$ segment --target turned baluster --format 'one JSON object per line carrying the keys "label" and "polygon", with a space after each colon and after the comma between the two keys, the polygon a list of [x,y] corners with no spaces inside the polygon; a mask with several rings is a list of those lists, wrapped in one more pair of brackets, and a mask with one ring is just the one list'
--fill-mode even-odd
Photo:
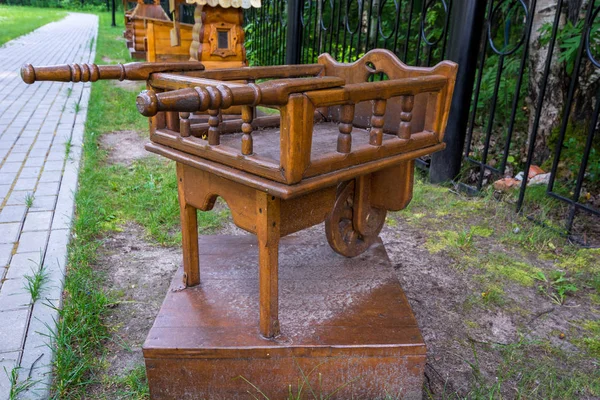
{"label": "turned baluster", "polygon": [[371,126],[369,142],[372,145],[377,146],[381,146],[383,138],[384,116],[386,109],[386,100],[374,100],[372,109]]}
{"label": "turned baluster", "polygon": [[190,122],[189,118],[191,113],[183,112],[179,113],[180,119],[180,135],[183,137],[189,137],[191,133]]}
{"label": "turned baluster", "polygon": [[401,96],[401,112],[400,117],[401,121],[398,133],[398,137],[402,139],[410,139],[412,132],[411,122],[412,118],[412,113],[414,105],[414,96]]}
{"label": "turned baluster", "polygon": [[242,120],[243,122],[241,128],[243,133],[242,138],[242,155],[251,155],[253,152],[253,142],[252,133],[253,129],[251,124],[253,119],[253,108],[249,106],[242,106]]}
{"label": "turned baluster", "polygon": [[209,145],[220,145],[220,122],[221,118],[220,113],[220,109],[212,109],[208,110],[209,116],[208,122],[209,126],[208,133],[208,141]]}
{"label": "turned baluster", "polygon": [[351,134],[353,127],[352,123],[354,118],[355,106],[352,104],[341,106],[340,111],[340,122],[338,126],[339,131],[337,145],[337,151],[341,153],[350,153],[351,149],[352,139]]}

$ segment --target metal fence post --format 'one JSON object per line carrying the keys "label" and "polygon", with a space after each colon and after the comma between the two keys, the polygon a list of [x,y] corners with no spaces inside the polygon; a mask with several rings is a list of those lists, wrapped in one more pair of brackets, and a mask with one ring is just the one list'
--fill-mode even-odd
{"label": "metal fence post", "polygon": [[302,0],[288,0],[287,3],[288,10],[287,17],[287,29],[286,52],[286,64],[300,64],[300,55],[302,39],[302,25],[301,21],[302,11]]}
{"label": "metal fence post", "polygon": [[462,0],[453,4],[451,25],[449,35],[447,58],[458,63],[459,67],[454,94],[444,141],[447,146],[445,150],[432,155],[430,171],[430,182],[437,183],[452,180],[459,174],[463,157],[463,151],[477,65],[477,56],[480,49],[480,44],[485,20],[486,0]]}

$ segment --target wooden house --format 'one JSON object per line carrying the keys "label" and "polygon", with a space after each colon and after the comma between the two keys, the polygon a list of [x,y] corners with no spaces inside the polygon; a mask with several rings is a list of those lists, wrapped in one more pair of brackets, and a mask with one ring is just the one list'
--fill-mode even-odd
{"label": "wooden house", "polygon": [[189,50],[190,60],[197,60],[203,63],[207,69],[226,68],[235,68],[247,65],[246,54],[244,43],[243,16],[243,9],[261,8],[261,0],[185,0],[189,4],[195,4],[195,22],[192,33],[192,41]]}

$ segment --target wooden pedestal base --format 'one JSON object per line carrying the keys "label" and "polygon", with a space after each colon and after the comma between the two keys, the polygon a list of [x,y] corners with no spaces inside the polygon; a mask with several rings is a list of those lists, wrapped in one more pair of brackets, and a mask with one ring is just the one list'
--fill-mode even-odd
{"label": "wooden pedestal base", "polygon": [[254,236],[204,236],[200,240],[201,285],[182,290],[183,270],[179,269],[144,345],[144,354],[152,399],[241,399],[264,398],[257,389],[273,400],[287,399],[291,390],[295,397],[300,389],[304,398],[320,398],[332,394],[332,399],[421,398],[426,349],[411,309],[394,274],[383,245],[379,241],[361,256],[351,259],[335,254],[322,238],[305,239],[299,236],[283,238],[280,244],[280,262],[279,266],[281,335],[273,340],[263,339],[258,332],[258,297],[257,248]]}

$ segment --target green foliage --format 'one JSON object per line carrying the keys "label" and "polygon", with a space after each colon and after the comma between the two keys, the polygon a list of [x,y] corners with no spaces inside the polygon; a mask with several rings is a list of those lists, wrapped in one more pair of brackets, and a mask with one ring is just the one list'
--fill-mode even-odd
{"label": "green foliage", "polygon": [[[408,64],[413,65],[435,64],[443,59],[442,48],[446,14],[441,1],[431,2],[425,18],[425,36],[429,42],[440,42],[430,48],[421,37],[421,27],[422,5],[421,1],[412,2],[412,6],[401,2],[384,1],[378,2],[348,2],[348,9],[342,4],[335,3],[333,9],[328,2],[320,3],[305,1],[303,19],[306,23],[303,30],[301,58],[303,63],[313,63],[321,53],[327,52],[339,61],[351,62],[361,57],[369,50],[375,48],[386,48],[393,51]],[[264,3],[261,12],[252,13],[245,27],[247,56],[251,65],[276,65],[284,62],[285,46],[285,27],[279,23],[278,10],[270,3]]]}
{"label": "green foliage", "polygon": [[594,320],[592,321],[584,321],[583,327],[586,333],[585,337],[578,341],[578,342],[584,346],[590,355],[600,360],[600,320]]}
{"label": "green foliage", "polygon": [[[559,28],[556,39],[558,50],[558,61],[565,64],[566,72],[570,76],[573,72],[578,51],[584,36],[585,20],[582,18],[574,24],[571,20],[567,20],[565,24]],[[592,52],[596,57],[599,53],[600,47],[600,19],[597,18],[592,22],[590,40],[590,45]],[[543,24],[540,30],[540,44],[544,46],[548,45],[552,38],[552,23],[548,22]],[[600,1],[594,0],[594,7],[600,6]]]}
{"label": "green foliage", "polygon": [[135,367],[126,374],[115,379],[114,383],[122,388],[117,391],[118,398],[124,398],[134,400],[140,400],[147,399],[150,397],[146,374],[145,366],[143,364]]}
{"label": "green foliage", "polygon": [[25,204],[28,209],[32,207],[35,198],[34,195],[32,193],[28,193],[25,195],[24,202]]}
{"label": "green foliage", "polygon": [[20,36],[28,33],[46,24],[63,18],[67,12],[60,10],[53,10],[38,8],[0,5],[0,46],[9,41]]}
{"label": "green foliage", "polygon": [[567,278],[564,271],[557,270],[550,273],[548,277],[542,271],[538,271],[535,276],[535,278],[543,283],[538,286],[538,290],[549,297],[555,303],[559,305],[563,305],[567,295],[573,295],[578,289],[571,279]]}
{"label": "green foliage", "polygon": [[7,398],[10,400],[16,400],[21,398],[20,394],[39,381],[33,381],[29,378],[23,380],[19,380],[19,370],[22,368],[12,368],[10,372],[4,366],[4,372],[8,378],[8,382],[10,385],[9,397]]}
{"label": "green foliage", "polygon": [[47,272],[43,263],[43,254],[40,254],[39,262],[36,263],[35,267],[31,267],[31,275],[25,275],[24,277],[26,281],[24,289],[30,294],[32,298],[32,302],[36,302],[39,298],[41,291],[42,287],[47,280],[48,276]]}
{"label": "green foliage", "polygon": [[[57,8],[79,10],[97,12],[107,11],[112,4],[106,0],[4,0],[4,3],[12,7],[18,6],[47,8]],[[121,2],[117,1],[115,4],[117,10],[122,10]],[[48,13],[48,10],[44,11]]]}

